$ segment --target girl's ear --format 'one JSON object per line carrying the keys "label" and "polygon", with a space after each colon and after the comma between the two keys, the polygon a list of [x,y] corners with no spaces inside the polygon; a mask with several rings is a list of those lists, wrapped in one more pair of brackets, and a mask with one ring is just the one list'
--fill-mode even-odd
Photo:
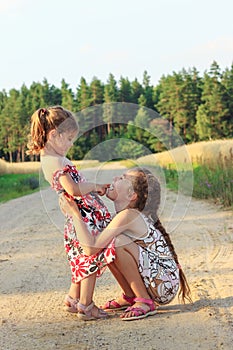
{"label": "girl's ear", "polygon": [[50,140],[54,138],[55,136],[56,138],[57,132],[54,128],[53,130],[49,131],[48,136],[48,140]]}
{"label": "girl's ear", "polygon": [[128,199],[129,197],[130,201],[133,201],[137,199],[137,195],[136,192],[130,190],[128,194]]}

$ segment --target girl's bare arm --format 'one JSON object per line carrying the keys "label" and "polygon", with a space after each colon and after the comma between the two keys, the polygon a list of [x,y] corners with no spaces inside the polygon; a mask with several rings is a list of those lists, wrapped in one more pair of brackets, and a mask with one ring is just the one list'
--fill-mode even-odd
{"label": "girl's bare arm", "polygon": [[61,196],[60,203],[61,208],[66,212],[72,215],[78,238],[84,250],[87,255],[91,255],[97,253],[109,244],[112,240],[120,234],[127,231],[132,231],[133,222],[135,217],[136,213],[128,209],[126,209],[117,214],[105,229],[100,234],[96,236],[92,236],[89,232],[85,223],[83,222],[82,217],[78,208],[74,201],[70,201],[63,196]]}
{"label": "girl's bare arm", "polygon": [[[90,192],[97,192],[101,195],[105,194],[109,184],[97,184],[89,182],[75,183],[71,178],[70,174],[65,174],[60,177],[59,181],[60,181],[61,185],[65,190],[66,192],[72,196],[79,196],[84,195]],[[67,165],[73,165],[71,161],[66,158],[62,157],[51,157],[42,157],[42,168],[46,178],[51,184],[52,182],[53,175],[57,170],[62,169]]]}
{"label": "girl's bare arm", "polygon": [[90,182],[86,182],[76,183],[74,182],[69,174],[65,174],[60,177],[60,182],[65,191],[72,196],[81,196],[86,194],[90,192],[98,192],[98,194],[103,195],[105,194],[107,189],[110,185],[111,184],[97,184]]}

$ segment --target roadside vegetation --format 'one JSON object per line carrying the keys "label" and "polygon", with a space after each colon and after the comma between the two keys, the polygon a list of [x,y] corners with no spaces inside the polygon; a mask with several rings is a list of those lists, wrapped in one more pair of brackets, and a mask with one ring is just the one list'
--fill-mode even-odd
{"label": "roadside vegetation", "polygon": [[[210,200],[227,208],[233,206],[233,140],[217,140],[219,141],[202,142],[160,153],[142,157],[136,160],[116,160],[123,166],[130,168],[136,166],[144,166],[157,167],[165,178],[167,187],[174,191],[178,191],[180,183],[182,183],[182,189],[190,190],[190,186],[193,186],[192,193],[192,197]],[[39,167],[38,162],[13,163],[11,164],[0,160],[0,202],[5,202],[11,199],[20,197],[35,192],[48,185],[40,176]],[[79,169],[98,167],[101,164],[97,161],[73,161]],[[189,168],[187,165],[187,156],[190,156]],[[4,173],[6,169],[8,173]]]}
{"label": "roadside vegetation", "polygon": [[[183,190],[187,189],[188,193],[189,186],[193,186],[192,193],[192,197],[211,200],[225,207],[233,207],[233,139],[229,140],[222,140],[196,143],[191,145],[184,146],[173,150],[147,156],[138,159],[138,162],[143,165],[151,165],[156,164],[162,168],[166,181],[167,186],[169,189],[177,191],[181,182]],[[187,156],[190,158],[188,163]],[[193,179],[193,183],[189,182]]]}
{"label": "roadside vegetation", "polygon": [[39,173],[36,173],[32,174],[5,174],[0,176],[0,202],[5,202],[12,199],[16,198],[35,192],[39,190]]}

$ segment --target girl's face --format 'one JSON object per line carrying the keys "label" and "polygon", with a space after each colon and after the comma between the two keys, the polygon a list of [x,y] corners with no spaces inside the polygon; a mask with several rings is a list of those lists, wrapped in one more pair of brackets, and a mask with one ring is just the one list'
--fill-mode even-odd
{"label": "girl's face", "polygon": [[60,133],[56,130],[54,130],[54,132],[51,138],[50,139],[50,144],[53,148],[56,153],[61,156],[65,156],[69,150],[73,145],[73,144],[77,137],[78,131],[72,131]]}
{"label": "girl's face", "polygon": [[131,195],[134,192],[133,189],[131,181],[127,178],[127,174],[123,174],[123,175],[115,177],[114,178],[112,184],[108,190],[106,196],[113,201],[130,201]]}

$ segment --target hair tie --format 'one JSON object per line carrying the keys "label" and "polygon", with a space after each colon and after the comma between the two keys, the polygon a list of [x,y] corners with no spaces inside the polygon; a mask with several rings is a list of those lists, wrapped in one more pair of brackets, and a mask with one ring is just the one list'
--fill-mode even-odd
{"label": "hair tie", "polygon": [[177,266],[180,271],[182,268],[180,264],[178,262]]}
{"label": "hair tie", "polygon": [[43,117],[47,117],[45,116],[49,113],[47,109],[45,108],[40,108],[38,111],[39,118]]}

